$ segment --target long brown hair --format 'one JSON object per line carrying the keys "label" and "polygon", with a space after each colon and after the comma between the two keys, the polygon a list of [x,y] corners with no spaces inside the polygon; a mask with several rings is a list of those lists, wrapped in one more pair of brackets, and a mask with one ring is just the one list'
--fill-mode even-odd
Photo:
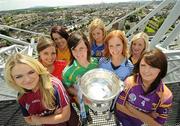
{"label": "long brown hair", "polygon": [[90,61],[91,51],[89,42],[86,36],[82,32],[78,31],[71,33],[68,39],[68,47],[71,53],[71,57],[70,66],[72,64],[75,59],[73,55],[72,54],[72,50],[79,44],[80,40],[83,40],[86,46],[88,51],[87,52],[87,60]]}
{"label": "long brown hair", "polygon": [[56,33],[63,37],[63,38],[67,40],[69,36],[68,32],[67,32],[63,26],[61,26],[55,25],[57,26],[53,26],[51,29],[51,31],[50,35],[52,40],[54,41],[54,39],[52,35],[54,33]]}
{"label": "long brown hair", "polygon": [[[156,89],[160,83],[161,80],[166,76],[167,72],[167,58],[165,54],[160,50],[156,48],[154,49],[153,49],[149,51],[145,51],[140,58],[137,63],[137,64],[134,69],[134,76],[137,76],[137,72],[138,74],[140,70],[140,63],[143,58],[144,58],[144,61],[149,65],[155,68],[161,69],[160,70],[160,72],[156,78],[152,83],[150,87],[146,93],[148,93]],[[136,77],[135,78],[136,80]]]}

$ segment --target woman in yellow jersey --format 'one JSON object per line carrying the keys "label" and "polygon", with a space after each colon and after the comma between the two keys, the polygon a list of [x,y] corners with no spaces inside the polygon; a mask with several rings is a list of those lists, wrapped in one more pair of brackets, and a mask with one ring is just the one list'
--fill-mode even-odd
{"label": "woman in yellow jersey", "polygon": [[51,39],[55,42],[57,49],[56,47],[57,51],[57,60],[64,60],[68,63],[69,63],[71,54],[68,48],[67,41],[67,40],[69,36],[69,35],[65,29],[64,27],[60,26],[53,26],[51,30],[51,34],[49,35],[51,35]]}

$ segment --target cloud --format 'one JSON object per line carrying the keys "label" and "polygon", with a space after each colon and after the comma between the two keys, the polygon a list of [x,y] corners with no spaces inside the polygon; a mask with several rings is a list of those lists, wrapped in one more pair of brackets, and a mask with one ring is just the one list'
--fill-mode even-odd
{"label": "cloud", "polygon": [[114,2],[118,2],[133,1],[137,1],[135,0],[76,0],[76,2],[73,1],[75,0],[0,0],[0,11],[4,10],[8,10],[19,9],[28,8],[36,6],[62,6],[75,5],[90,4],[106,2],[107,3]]}

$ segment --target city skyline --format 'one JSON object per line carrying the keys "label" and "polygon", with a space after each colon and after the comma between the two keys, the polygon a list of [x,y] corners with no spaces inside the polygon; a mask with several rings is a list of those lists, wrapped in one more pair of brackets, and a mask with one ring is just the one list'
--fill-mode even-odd
{"label": "city skyline", "polygon": [[73,1],[75,0],[0,0],[0,11],[9,10],[23,9],[28,8],[40,6],[50,7],[54,7],[58,6],[62,7],[76,5],[94,4],[103,3],[112,3],[121,2],[138,1],[148,1],[146,0],[90,0],[92,1],[86,0],[79,0],[75,2]]}

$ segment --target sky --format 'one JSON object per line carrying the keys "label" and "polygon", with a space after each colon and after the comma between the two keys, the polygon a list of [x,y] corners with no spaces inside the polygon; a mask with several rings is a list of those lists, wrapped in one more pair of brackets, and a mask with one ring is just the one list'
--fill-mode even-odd
{"label": "sky", "polygon": [[105,2],[103,3],[119,2],[136,1],[138,0],[0,0],[0,11],[5,10],[10,10],[21,9],[33,7],[40,6],[45,6],[49,7],[58,6],[65,6],[76,5],[91,4],[100,3]]}

